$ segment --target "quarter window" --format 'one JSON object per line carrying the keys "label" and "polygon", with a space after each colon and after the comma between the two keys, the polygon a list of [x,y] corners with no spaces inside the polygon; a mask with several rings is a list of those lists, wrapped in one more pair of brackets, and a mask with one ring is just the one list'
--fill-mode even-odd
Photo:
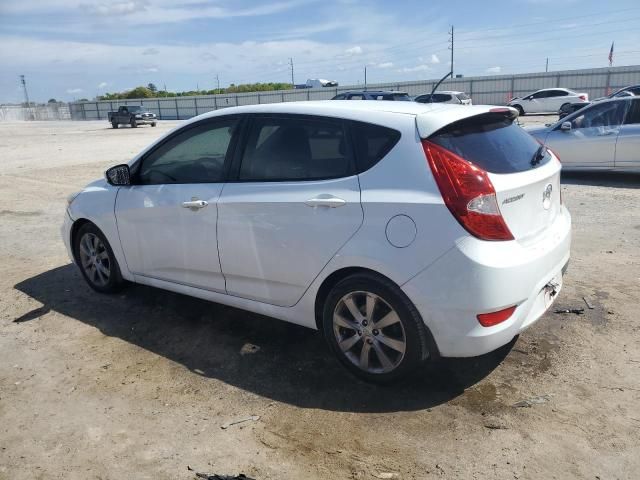
{"label": "quarter window", "polygon": [[208,122],[185,130],[174,136],[144,158],[138,176],[139,183],[144,184],[216,183],[224,180],[224,165],[228,149],[237,123],[237,119],[227,119],[212,123]]}
{"label": "quarter window", "polygon": [[257,117],[252,121],[241,163],[239,179],[246,181],[316,180],[342,177],[350,175],[352,170],[352,162],[342,121],[334,119]]}
{"label": "quarter window", "polygon": [[372,167],[388,154],[391,149],[396,145],[401,136],[400,132],[389,128],[362,122],[352,122],[352,126],[358,173],[362,173]]}

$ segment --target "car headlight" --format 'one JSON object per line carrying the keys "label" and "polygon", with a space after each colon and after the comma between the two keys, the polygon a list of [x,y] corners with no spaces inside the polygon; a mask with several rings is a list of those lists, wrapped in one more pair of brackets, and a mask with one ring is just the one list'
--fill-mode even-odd
{"label": "car headlight", "polygon": [[137,115],[136,113],[135,118],[139,119],[137,118],[142,118],[142,115],[138,114]]}
{"label": "car headlight", "polygon": [[68,208],[70,206],[75,199],[81,192],[82,191],[78,191],[67,196],[66,200]]}

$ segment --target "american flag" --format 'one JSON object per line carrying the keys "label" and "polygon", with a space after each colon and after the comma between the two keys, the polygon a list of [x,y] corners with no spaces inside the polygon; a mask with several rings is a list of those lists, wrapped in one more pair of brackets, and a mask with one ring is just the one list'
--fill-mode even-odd
{"label": "american flag", "polygon": [[608,57],[610,67],[611,66],[612,66],[613,61],[614,43],[613,41],[612,43]]}

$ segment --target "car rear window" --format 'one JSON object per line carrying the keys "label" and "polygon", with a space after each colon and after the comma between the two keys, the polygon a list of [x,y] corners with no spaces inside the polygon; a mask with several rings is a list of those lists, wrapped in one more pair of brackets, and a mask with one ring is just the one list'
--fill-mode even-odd
{"label": "car rear window", "polygon": [[356,156],[357,173],[361,173],[371,168],[383,158],[397,143],[402,135],[394,129],[366,123],[353,121],[352,124],[353,138]]}
{"label": "car rear window", "polygon": [[512,119],[501,113],[486,113],[461,120],[453,123],[436,132],[430,140],[491,173],[504,174],[526,171],[547,163],[551,158],[549,154],[545,154],[543,158],[538,161],[533,161],[540,145],[535,139],[519,126],[513,123]]}
{"label": "car rear window", "polygon": [[459,100],[466,100],[470,98],[466,93],[458,93],[456,95]]}

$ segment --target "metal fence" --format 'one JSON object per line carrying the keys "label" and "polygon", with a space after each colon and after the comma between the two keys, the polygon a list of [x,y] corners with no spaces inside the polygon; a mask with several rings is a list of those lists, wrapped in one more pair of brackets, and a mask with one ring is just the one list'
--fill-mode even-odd
{"label": "metal fence", "polygon": [[27,107],[16,105],[0,105],[0,121],[10,121],[45,120],[67,120],[71,119],[71,114],[69,105],[62,103],[54,103],[56,104],[38,105]]}
{"label": "metal fence", "polygon": [[[455,90],[467,92],[476,104],[506,104],[513,96],[521,96],[541,88],[562,87],[588,93],[590,98],[602,97],[619,88],[633,84],[640,84],[640,65],[631,66],[508,75],[482,76],[448,79],[440,85],[439,90]],[[339,93],[348,90],[363,89],[363,85],[324,88],[182,97],[104,101],[70,103],[71,117],[78,120],[106,119],[109,111],[113,111],[122,105],[141,105],[144,109],[156,114],[159,119],[186,119],[210,111],[234,106],[311,100],[327,100]],[[388,89],[406,91],[410,96],[430,92],[438,80],[430,80],[373,84],[366,85],[369,90],[380,89]]]}

